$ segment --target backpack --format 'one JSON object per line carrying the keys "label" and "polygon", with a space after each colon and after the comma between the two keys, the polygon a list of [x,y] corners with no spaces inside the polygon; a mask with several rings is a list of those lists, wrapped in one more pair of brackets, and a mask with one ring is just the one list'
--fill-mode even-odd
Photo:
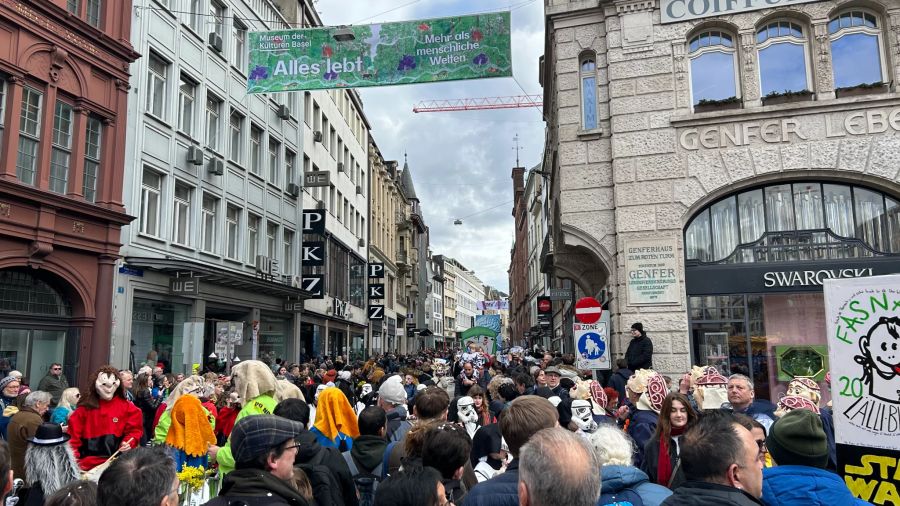
{"label": "backpack", "polygon": [[643,501],[639,494],[632,488],[626,488],[616,493],[601,494],[600,498],[597,503],[598,506],[643,506]]}
{"label": "backpack", "polygon": [[391,442],[386,446],[382,461],[379,465],[370,472],[361,471],[356,464],[351,455],[350,451],[343,452],[342,455],[347,464],[359,497],[359,506],[374,506],[375,491],[376,491],[379,483],[387,477],[388,462],[391,451],[397,442]]}
{"label": "backpack", "polygon": [[344,504],[341,487],[331,469],[322,463],[325,453],[324,449],[316,454],[310,461],[302,464],[296,464],[294,468],[298,468],[304,472],[309,480],[313,490],[313,496],[317,506],[340,506]]}

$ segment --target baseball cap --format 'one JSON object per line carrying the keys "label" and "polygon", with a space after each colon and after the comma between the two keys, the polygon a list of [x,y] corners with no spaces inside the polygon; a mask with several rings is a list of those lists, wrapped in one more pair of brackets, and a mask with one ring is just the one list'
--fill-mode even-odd
{"label": "baseball cap", "polygon": [[237,422],[231,434],[231,446],[233,458],[236,463],[248,462],[288,441],[302,433],[303,429],[302,424],[275,415],[253,415],[244,418]]}
{"label": "baseball cap", "polygon": [[561,373],[559,368],[555,366],[550,366],[545,369],[545,374],[555,374],[561,376]]}

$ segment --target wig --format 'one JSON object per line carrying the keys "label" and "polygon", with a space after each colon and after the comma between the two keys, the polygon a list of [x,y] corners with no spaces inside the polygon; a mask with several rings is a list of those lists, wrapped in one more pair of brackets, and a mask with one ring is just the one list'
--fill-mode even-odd
{"label": "wig", "polygon": [[28,479],[28,485],[32,486],[39,481],[45,497],[48,497],[64,486],[81,478],[81,472],[76,460],[72,449],[68,441],[53,445],[37,445],[29,442],[25,457],[25,474]]}

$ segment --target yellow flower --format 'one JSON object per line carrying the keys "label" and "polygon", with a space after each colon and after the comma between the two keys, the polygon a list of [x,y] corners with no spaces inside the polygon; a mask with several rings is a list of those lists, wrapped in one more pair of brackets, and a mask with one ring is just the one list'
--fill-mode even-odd
{"label": "yellow flower", "polygon": [[190,491],[196,491],[203,487],[206,481],[206,470],[201,467],[184,466],[181,472],[177,473],[177,477],[183,486],[184,486]]}

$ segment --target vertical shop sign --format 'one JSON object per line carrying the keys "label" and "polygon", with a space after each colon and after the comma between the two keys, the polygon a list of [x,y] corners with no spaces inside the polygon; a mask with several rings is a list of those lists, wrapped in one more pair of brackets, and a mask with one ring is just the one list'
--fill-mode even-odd
{"label": "vertical shop sign", "polygon": [[384,304],[372,304],[372,301],[384,300],[385,296],[385,287],[384,283],[373,282],[383,278],[385,269],[384,263],[368,263],[368,277],[369,281],[368,288],[368,297],[369,301],[368,310],[368,318],[371,320],[384,320]]}

